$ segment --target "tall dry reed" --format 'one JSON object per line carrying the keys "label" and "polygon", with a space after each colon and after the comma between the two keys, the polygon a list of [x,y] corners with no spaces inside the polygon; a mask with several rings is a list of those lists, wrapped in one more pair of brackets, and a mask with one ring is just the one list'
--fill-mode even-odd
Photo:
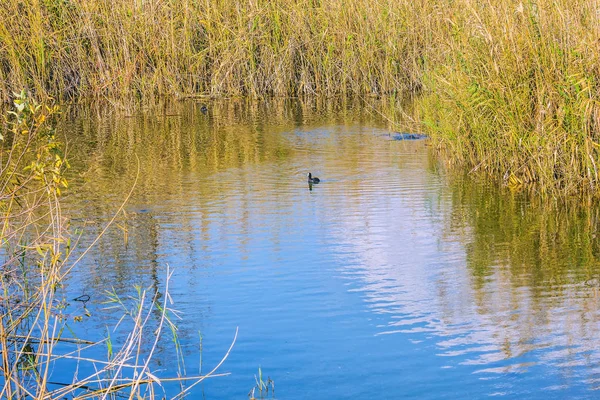
{"label": "tall dry reed", "polygon": [[486,1],[461,0],[453,3],[454,13],[449,9],[444,20],[447,41],[442,48],[445,62],[430,66],[427,76],[428,93],[419,100],[420,117],[438,145],[449,152],[451,162],[497,177],[515,188],[530,183],[542,194],[565,196],[586,192],[597,194],[599,182],[600,114],[599,100],[600,56],[598,49],[600,3],[596,1]]}
{"label": "tall dry reed", "polygon": [[49,93],[62,98],[103,98],[206,95],[279,95],[363,93],[386,94],[414,91],[420,87],[423,57],[429,41],[423,23],[415,24],[429,9],[427,1],[384,1],[368,2],[332,0],[234,1],[203,0],[143,1],[82,0],[7,0],[0,12],[0,93],[5,102],[13,91],[25,87],[38,93]]}

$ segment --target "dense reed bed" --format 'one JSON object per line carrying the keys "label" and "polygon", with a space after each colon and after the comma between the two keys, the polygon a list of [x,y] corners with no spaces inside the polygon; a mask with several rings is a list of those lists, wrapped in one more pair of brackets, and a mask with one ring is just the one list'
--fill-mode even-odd
{"label": "dense reed bed", "polygon": [[303,0],[299,1],[220,1],[216,0],[132,1],[8,0],[0,13],[0,78],[3,101],[13,91],[23,87],[65,98],[82,96],[96,98],[171,96],[206,95],[279,95],[361,93],[387,94],[416,89],[421,83],[419,65],[426,40],[420,27],[413,25],[428,2],[376,2]]}
{"label": "dense reed bed", "polygon": [[599,2],[578,0],[440,1],[277,0],[231,1],[207,0],[136,1],[6,0],[0,12],[0,97],[7,102],[12,91],[24,88],[40,95],[49,94],[62,99],[102,99],[119,104],[135,99],[153,100],[158,96],[181,98],[193,96],[265,96],[336,95],[417,96],[417,118],[439,147],[448,150],[453,162],[494,176],[515,187],[532,182],[543,192],[564,195],[583,192],[598,192],[598,57]]}
{"label": "dense reed bed", "polygon": [[448,13],[444,22],[452,33],[443,47],[445,62],[432,65],[427,74],[428,93],[420,99],[421,120],[441,148],[448,150],[453,162],[496,177],[516,188],[529,183],[540,193],[564,196],[584,192],[597,194],[599,181],[600,110],[598,102],[599,68],[598,36],[600,32],[599,3],[595,1],[479,2],[461,1],[463,12]]}

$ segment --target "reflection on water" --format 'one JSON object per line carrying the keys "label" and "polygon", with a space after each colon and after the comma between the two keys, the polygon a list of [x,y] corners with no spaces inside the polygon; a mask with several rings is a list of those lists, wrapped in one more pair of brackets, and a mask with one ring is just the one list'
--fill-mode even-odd
{"label": "reflection on water", "polygon": [[[239,326],[238,342],[222,369],[233,375],[209,381],[195,393],[210,398],[242,398],[252,387],[258,366],[275,381],[278,398],[344,398],[359,396],[433,398],[457,398],[502,395],[510,397],[592,397],[600,379],[598,290],[598,207],[541,206],[520,195],[440,172],[424,141],[398,141],[375,107],[358,102],[262,103],[231,101],[211,105],[206,115],[194,104],[180,105],[161,113],[128,118],[74,119],[65,128],[78,135],[71,144],[76,192],[70,195],[64,211],[73,216],[73,226],[83,228],[80,248],[92,241],[128,195],[139,169],[138,182],[124,212],[77,269],[67,288],[74,294],[92,293],[92,317],[78,328],[92,336],[101,337],[112,316],[101,310],[102,293],[110,287],[123,294],[132,292],[134,284],[164,292],[166,265],[176,270],[170,293],[184,316],[179,331],[190,375],[213,368],[228,347],[234,331]],[[159,369],[167,376],[177,375],[167,343],[162,345]],[[323,180],[309,190],[306,174],[310,171]],[[204,348],[200,359],[199,334]]]}

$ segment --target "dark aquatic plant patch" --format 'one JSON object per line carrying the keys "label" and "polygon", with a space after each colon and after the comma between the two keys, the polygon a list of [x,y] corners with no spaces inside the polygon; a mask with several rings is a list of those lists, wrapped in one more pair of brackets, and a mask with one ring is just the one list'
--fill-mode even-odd
{"label": "dark aquatic plant patch", "polygon": [[414,133],[400,133],[396,132],[391,135],[391,140],[401,141],[408,140],[421,140],[426,139],[429,137],[428,136],[424,134]]}
{"label": "dark aquatic plant patch", "polygon": [[380,135],[388,140],[393,141],[413,141],[429,139],[429,135],[419,133],[397,132],[391,132],[384,134]]}

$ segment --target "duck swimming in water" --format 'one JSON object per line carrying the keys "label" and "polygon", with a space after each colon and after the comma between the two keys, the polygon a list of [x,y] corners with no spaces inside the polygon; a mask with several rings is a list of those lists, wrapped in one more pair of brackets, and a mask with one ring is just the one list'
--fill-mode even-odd
{"label": "duck swimming in water", "polygon": [[312,175],[309,171],[308,176],[308,183],[311,184],[317,184],[321,181],[320,180],[318,177],[312,177]]}

